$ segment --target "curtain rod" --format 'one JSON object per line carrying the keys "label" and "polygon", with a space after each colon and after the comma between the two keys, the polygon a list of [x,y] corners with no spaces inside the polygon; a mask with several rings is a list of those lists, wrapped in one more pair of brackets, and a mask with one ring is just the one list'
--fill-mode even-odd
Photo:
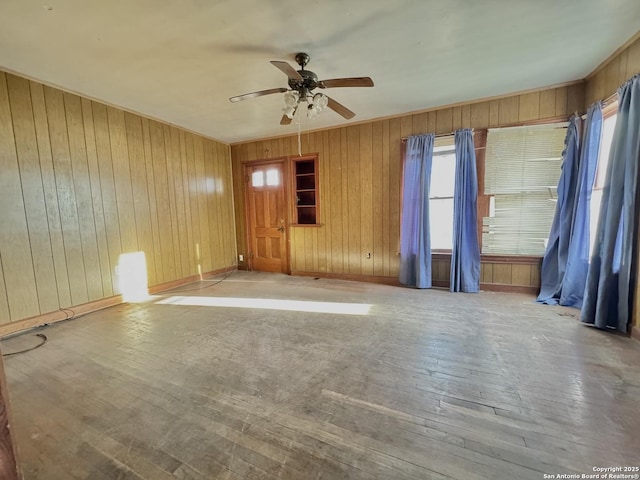
{"label": "curtain rod", "polygon": [[602,101],[604,107],[608,106],[618,100],[618,94],[619,93],[615,92],[614,93]]}
{"label": "curtain rod", "polygon": [[[450,136],[454,136],[455,131],[450,133],[441,134],[437,134],[436,133],[435,138],[447,137]],[[407,141],[409,137],[401,137],[401,140],[403,143]]]}
{"label": "curtain rod", "polygon": [[[618,100],[618,95],[617,91],[608,97],[601,101],[603,107],[607,107]],[[450,136],[453,136],[455,132],[440,134],[435,135],[435,138]],[[404,143],[407,141],[408,137],[401,137],[401,142]],[[586,118],[586,113],[580,117],[583,119]]]}
{"label": "curtain rod", "polygon": [[[618,98],[618,93],[616,92],[611,95],[603,100],[600,101],[603,110],[608,107],[609,107],[616,102],[617,102]],[[587,113],[586,113],[582,115],[579,117],[584,121],[587,117]]]}

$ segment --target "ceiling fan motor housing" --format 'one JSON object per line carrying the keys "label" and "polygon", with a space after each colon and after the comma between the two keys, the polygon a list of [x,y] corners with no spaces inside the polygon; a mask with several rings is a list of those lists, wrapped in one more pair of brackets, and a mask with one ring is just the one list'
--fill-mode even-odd
{"label": "ceiling fan motor housing", "polygon": [[291,89],[296,90],[299,92],[301,98],[303,98],[305,93],[317,88],[318,84],[318,77],[314,72],[302,69],[297,71],[303,79],[302,81],[295,79],[289,78],[288,83]]}

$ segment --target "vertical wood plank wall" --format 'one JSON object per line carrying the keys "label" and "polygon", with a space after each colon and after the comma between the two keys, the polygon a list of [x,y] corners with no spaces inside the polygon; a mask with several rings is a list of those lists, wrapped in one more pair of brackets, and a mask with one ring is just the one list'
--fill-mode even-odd
{"label": "vertical wood plank wall", "polygon": [[[586,81],[585,94],[585,109],[594,101],[604,99],[615,93],[620,86],[627,80],[633,76],[640,73],[640,36],[626,48],[612,58],[597,71],[588,77]],[[635,315],[633,321],[634,329],[634,333],[640,341],[640,282],[636,282],[636,289],[634,301],[634,309]],[[640,242],[638,248],[640,252]]]}
{"label": "vertical wood plank wall", "polygon": [[[430,132],[441,134],[467,127],[481,129],[568,116],[575,111],[582,111],[584,104],[584,83],[579,83],[566,87],[545,89],[529,93],[371,122],[310,133],[302,134],[302,153],[319,153],[321,227],[290,227],[291,271],[349,275],[360,277],[382,277],[397,278],[399,263],[400,193],[402,160],[401,155],[401,138],[409,135]],[[297,136],[283,137],[231,145],[233,169],[238,253],[247,253],[244,206],[244,189],[242,162],[297,154]],[[511,285],[539,286],[539,265],[512,265],[501,263],[483,265],[483,282]],[[448,263],[439,260],[434,266],[434,280],[449,280]]]}
{"label": "vertical wood plank wall", "polygon": [[618,54],[612,58],[598,70],[587,77],[585,88],[585,108],[597,100],[603,100],[616,92],[623,83],[634,75],[640,73],[640,35],[636,40]]}
{"label": "vertical wood plank wall", "polygon": [[116,268],[121,254],[141,251],[145,253],[150,286],[234,265],[236,256],[230,154],[229,146],[175,128],[0,71],[0,325],[119,294]]}

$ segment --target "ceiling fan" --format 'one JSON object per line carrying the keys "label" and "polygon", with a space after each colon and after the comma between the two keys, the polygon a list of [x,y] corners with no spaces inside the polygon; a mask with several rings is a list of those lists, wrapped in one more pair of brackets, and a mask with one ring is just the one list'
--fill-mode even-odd
{"label": "ceiling fan", "polygon": [[359,77],[318,80],[318,76],[314,72],[304,69],[310,60],[310,56],[302,52],[296,54],[295,59],[301,69],[296,71],[289,63],[282,61],[271,61],[270,63],[287,75],[289,88],[276,88],[254,92],[232,97],[228,100],[234,102],[276,93],[285,93],[285,106],[283,110],[284,114],[280,122],[281,126],[290,124],[300,104],[306,102],[307,113],[308,117],[314,117],[327,107],[333,110],[345,118],[350,119],[354,117],[355,113],[333,99],[322,93],[312,93],[317,87],[322,89],[340,87],[373,87],[374,83],[370,77]]}

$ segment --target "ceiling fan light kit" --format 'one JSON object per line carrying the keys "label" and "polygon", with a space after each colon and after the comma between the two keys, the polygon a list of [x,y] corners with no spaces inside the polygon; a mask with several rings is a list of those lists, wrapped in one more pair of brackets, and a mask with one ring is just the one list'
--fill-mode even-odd
{"label": "ceiling fan light kit", "polygon": [[284,114],[288,119],[292,119],[297,109],[297,106],[299,102],[299,95],[297,91],[287,91],[284,95],[285,106],[282,110]]}
{"label": "ceiling fan light kit", "polygon": [[373,87],[374,83],[370,77],[364,77],[342,78],[319,81],[317,76],[314,72],[304,69],[310,60],[310,55],[300,51],[294,58],[300,67],[300,70],[295,70],[288,62],[278,61],[270,61],[273,65],[287,75],[289,88],[276,88],[254,92],[229,98],[231,102],[239,101],[275,93],[284,93],[285,106],[282,110],[283,116],[280,123],[284,125],[290,124],[301,102],[306,102],[307,118],[314,118],[326,108],[332,109],[337,113],[347,119],[353,118],[356,114],[333,99],[322,93],[312,93],[315,88],[356,87]]}

